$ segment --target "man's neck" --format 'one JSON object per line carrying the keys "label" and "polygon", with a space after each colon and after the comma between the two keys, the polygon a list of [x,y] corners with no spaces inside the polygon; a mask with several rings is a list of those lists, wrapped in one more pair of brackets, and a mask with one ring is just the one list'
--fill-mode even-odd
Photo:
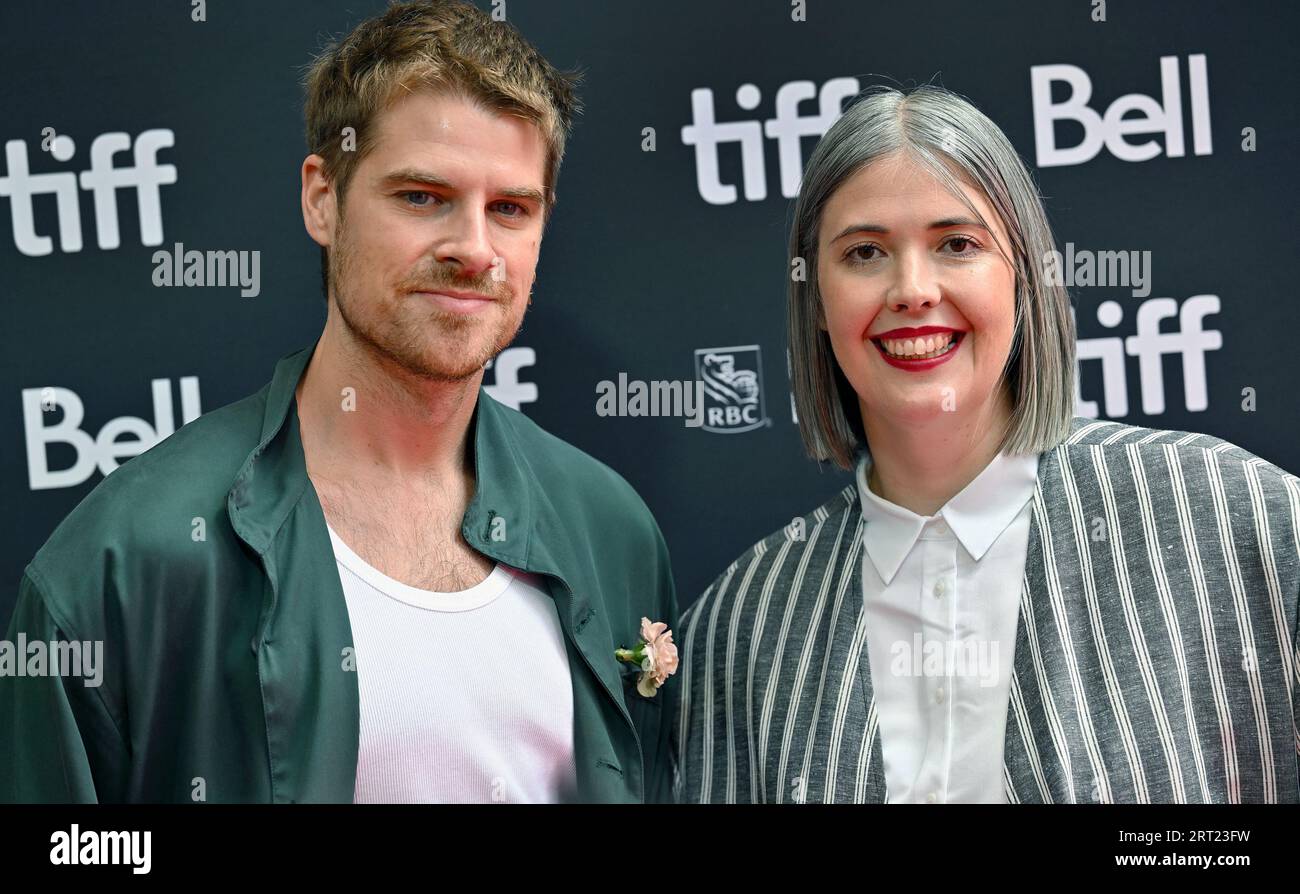
{"label": "man's neck", "polygon": [[913,422],[897,423],[886,420],[867,421],[873,415],[863,411],[863,417],[871,458],[870,490],[884,499],[924,517],[932,516],[980,474],[996,456],[1010,418],[1010,402],[1003,397],[967,414],[943,413],[920,425]]}
{"label": "man's neck", "polygon": [[400,481],[445,480],[468,473],[472,479],[472,448],[466,437],[476,404],[483,371],[461,381],[433,381],[417,376],[353,338],[332,314],[295,392],[308,467],[337,473],[346,469],[359,476]]}

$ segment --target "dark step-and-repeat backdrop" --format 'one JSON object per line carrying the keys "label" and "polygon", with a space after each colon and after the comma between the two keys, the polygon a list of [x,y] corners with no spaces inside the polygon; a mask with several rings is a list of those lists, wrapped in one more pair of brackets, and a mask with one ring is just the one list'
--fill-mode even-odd
{"label": "dark step-and-repeat backdrop", "polygon": [[[870,83],[938,83],[966,95],[1004,129],[1038,177],[1061,248],[1079,331],[1078,414],[1223,436],[1293,472],[1300,472],[1297,372],[1297,111],[1293,45],[1300,17],[1291,3],[908,2],[725,0],[480,0],[480,9],[501,11],[558,67],[585,71],[584,103],[559,180],[560,203],[544,237],[534,301],[519,336],[485,374],[495,396],[617,469],[646,498],[671,548],[683,607],[745,547],[826,499],[849,478],[803,458],[792,409],[784,331],[788,223],[804,160],[849,96]],[[383,0],[132,0],[125,2],[6,0],[0,4],[0,296],[4,334],[0,374],[0,630],[8,622],[22,569],[57,524],[106,474],[197,416],[259,389],[281,355],[312,343],[324,320],[317,247],[304,232],[299,201],[302,130],[300,71],[325,41],[384,8]],[[600,383],[698,380],[711,362],[745,385],[728,397],[710,394],[705,426],[687,426],[681,418],[600,415]],[[188,251],[237,253],[239,281],[160,285],[159,265],[178,264]]]}

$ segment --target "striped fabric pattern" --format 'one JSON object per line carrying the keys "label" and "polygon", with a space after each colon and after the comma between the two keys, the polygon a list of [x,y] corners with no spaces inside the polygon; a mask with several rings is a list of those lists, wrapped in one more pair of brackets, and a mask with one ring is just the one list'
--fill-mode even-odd
{"label": "striped fabric pattern", "polygon": [[[1209,435],[1150,429],[1077,417],[1068,438],[1040,459],[1017,628],[1004,754],[1004,793],[1008,802],[1197,803],[1300,802],[1300,479],[1232,444]],[[883,803],[888,799],[864,623],[862,580],[864,524],[855,487],[851,485],[792,527],[773,533],[731,564],[680,618],[682,696],[674,735],[678,756],[677,794],[680,802]]]}

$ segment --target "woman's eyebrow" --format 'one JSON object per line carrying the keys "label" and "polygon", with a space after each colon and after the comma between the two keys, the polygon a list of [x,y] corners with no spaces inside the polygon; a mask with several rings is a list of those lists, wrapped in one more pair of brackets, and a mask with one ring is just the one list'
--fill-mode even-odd
{"label": "woman's eyebrow", "polygon": [[859,223],[855,224],[851,224],[835,236],[831,241],[835,241],[846,236],[854,233],[863,232],[880,233],[885,234],[889,232],[889,229],[880,224],[866,223]]}
{"label": "woman's eyebrow", "polygon": [[929,225],[929,229],[940,229],[954,227],[974,227],[989,231],[989,227],[974,218],[960,217],[947,218],[933,222]]}
{"label": "woman's eyebrow", "polygon": [[[930,230],[954,227],[975,227],[989,232],[989,227],[974,218],[960,216],[942,219],[932,222],[927,226]],[[874,233],[887,234],[891,231],[881,224],[871,223],[856,223],[848,226],[834,237],[831,241],[837,240],[853,233]]]}

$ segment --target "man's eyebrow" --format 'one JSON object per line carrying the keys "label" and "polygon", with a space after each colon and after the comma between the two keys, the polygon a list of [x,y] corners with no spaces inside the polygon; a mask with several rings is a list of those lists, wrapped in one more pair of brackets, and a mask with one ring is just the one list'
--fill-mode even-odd
{"label": "man's eyebrow", "polygon": [[[386,187],[412,183],[449,190],[456,188],[451,182],[433,173],[412,168],[404,168],[387,173],[380,178],[380,185]],[[530,200],[540,205],[546,205],[546,197],[544,192],[536,187],[504,187],[496,192],[507,197]]]}
{"label": "man's eyebrow", "polygon": [[[977,220],[969,217],[958,216],[938,220],[929,224],[928,229],[934,230],[955,227],[974,227],[988,231],[988,227]],[[856,223],[849,226],[833,237],[832,242],[854,233],[877,233],[886,234],[890,232],[888,228],[880,224],[872,223]]]}
{"label": "man's eyebrow", "polygon": [[519,198],[533,201],[540,205],[546,205],[546,200],[545,193],[541,190],[530,187],[508,187],[498,190],[499,194],[515,198]]}
{"label": "man's eyebrow", "polygon": [[396,185],[408,183],[416,183],[448,189],[453,188],[452,184],[447,180],[429,172],[413,168],[405,168],[389,172],[380,178],[380,183],[384,185]]}

